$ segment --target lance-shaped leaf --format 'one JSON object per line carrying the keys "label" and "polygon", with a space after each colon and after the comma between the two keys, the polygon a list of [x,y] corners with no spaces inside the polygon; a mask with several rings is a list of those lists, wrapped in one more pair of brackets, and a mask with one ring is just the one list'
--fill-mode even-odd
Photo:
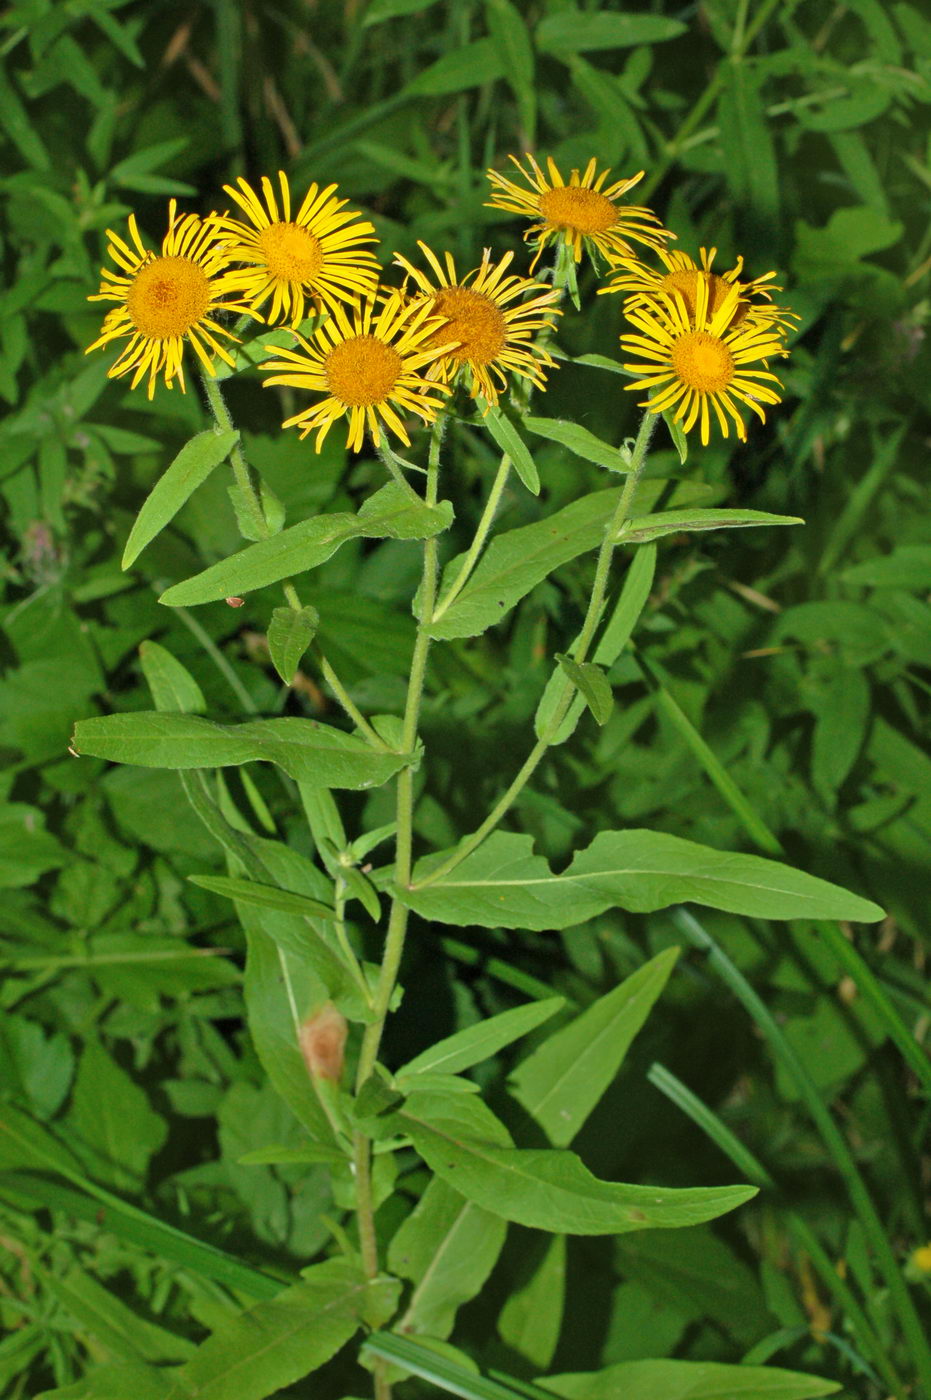
{"label": "lance-shaped leaf", "polygon": [[92,717],[76,723],[72,746],[79,753],[137,766],[179,770],[240,765],[255,760],[274,762],[296,781],[333,788],[366,789],[387,782],[407,761],[404,755],[375,752],[364,740],[314,721],[297,718],[253,721],[225,727],[198,716],[151,712]]}
{"label": "lance-shaped leaf", "polygon": [[617,541],[622,544],[636,544],[676,533],[771,525],[804,524],[803,519],[750,510],[697,508],[662,512],[657,515],[631,519],[624,523],[618,532]]}
{"label": "lance-shaped leaf", "polygon": [[303,1281],[282,1291],[276,1298],[260,1303],[222,1322],[199,1348],[196,1355],[173,1373],[174,1384],[166,1392],[166,1400],[261,1400],[323,1366],[366,1322],[388,1317],[398,1286],[393,1280],[368,1281],[360,1269],[346,1259],[331,1259],[303,1271]]}
{"label": "lance-shaped leaf", "polygon": [[507,1145],[506,1131],[478,1098],[461,1096],[451,1099],[426,1093],[414,1093],[392,1121],[407,1133],[418,1152],[441,1179],[485,1210],[520,1224],[556,1233],[583,1235],[617,1234],[652,1228],[672,1228],[702,1223],[739,1206],[757,1193],[753,1186],[673,1189],[605,1182],[593,1176],[574,1153],[556,1150],[520,1149]]}
{"label": "lance-shaped leaf", "polygon": [[515,470],[523,483],[532,494],[539,495],[540,489],[540,480],[538,470],[531,454],[516,428],[498,406],[488,406],[483,398],[478,403],[485,410],[481,422],[504,453],[508,455]]}
{"label": "lance-shaped leaf", "polygon": [[127,570],[144,549],[173,518],[195,490],[227,456],[239,437],[237,430],[219,431],[211,429],[196,435],[183,447],[153,488],[143,505],[130,532],[124,551],[121,567]]}
{"label": "lance-shaped leaf", "polygon": [[496,1262],[506,1238],[506,1222],[465,1198],[437,1177],[433,1178],[414,1210],[393,1236],[388,1253],[388,1266],[394,1274],[412,1281],[414,1286],[398,1330],[443,1338],[450,1335],[458,1308],[478,1294]]}
{"label": "lance-shaped leaf", "polygon": [[563,997],[554,997],[524,1005],[498,1014],[442,1040],[420,1054],[397,1071],[395,1077],[408,1076],[437,1071],[449,1074],[458,1073],[496,1054],[498,1050],[527,1034],[559,1011],[565,1003]]}
{"label": "lance-shaped leaf", "polygon": [[[506,615],[509,610],[556,568],[583,553],[599,547],[618,502],[619,492],[614,488],[584,496],[542,521],[504,533],[493,540],[462,591],[451,605],[427,630],[437,640],[477,635]],[[444,574],[444,587],[454,579],[461,563],[461,557],[450,562]]]}
{"label": "lance-shaped leaf", "polygon": [[835,1393],[840,1387],[836,1381],[773,1367],[670,1360],[638,1360],[617,1363],[599,1371],[547,1376],[544,1382],[546,1389],[569,1400],[807,1400]]}
{"label": "lance-shaped leaf", "polygon": [[667,948],[551,1035],[519,1065],[510,1080],[513,1094],[543,1130],[554,1147],[568,1147],[617,1074],[629,1048],[667,982],[679,950]]}
{"label": "lance-shaped leaf", "polygon": [[347,540],[354,538],[426,539],[447,530],[454,516],[449,501],[433,507],[420,503],[394,483],[387,483],[354,515],[345,511],[316,517],[287,528],[272,538],[258,542],[167,590],[159,600],[169,606],[192,606],[250,592],[321,565]]}
{"label": "lance-shaped leaf", "polygon": [[614,700],[612,689],[603,671],[597,664],[589,662],[579,663],[567,655],[556,653],[556,659],[564,673],[580,693],[598,724],[603,726],[611,716]]}
{"label": "lance-shaped leaf", "polygon": [[147,639],[139,646],[139,656],[143,672],[150,689],[157,710],[161,712],[204,713],[207,707],[203,693],[198,683],[186,668],[174,656],[158,643]]}
{"label": "lance-shaped leaf", "polygon": [[543,417],[530,417],[525,420],[525,425],[530,431],[566,446],[573,454],[617,473],[626,474],[630,471],[630,457],[576,423]]}
{"label": "lance-shaped leaf", "polygon": [[622,832],[601,832],[587,849],[578,853],[564,875],[553,875],[544,859],[533,854],[531,837],[498,831],[446,875],[425,883],[453,852],[439,853],[418,863],[411,886],[398,891],[401,901],[423,917],[445,924],[549,930],[568,928],[615,907],[646,913],[675,904],[691,902],[739,914],[777,919],[816,918],[876,921],[884,915],[876,904],[782,863],[752,855],[723,852],[664,833],[633,829]]}

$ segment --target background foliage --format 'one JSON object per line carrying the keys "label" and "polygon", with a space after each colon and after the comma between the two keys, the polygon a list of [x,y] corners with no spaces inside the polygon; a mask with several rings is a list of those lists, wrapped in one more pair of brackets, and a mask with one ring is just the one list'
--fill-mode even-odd
{"label": "background foliage", "polygon": [[[908,1376],[900,1308],[873,1268],[849,1167],[867,1180],[904,1285],[927,1320],[929,1274],[910,1255],[928,1239],[927,977],[931,763],[925,751],[931,632],[926,464],[931,353],[924,333],[931,254],[931,22],[918,4],[871,1],[629,6],[493,1],[251,4],[33,0],[4,12],[0,104],[3,151],[0,481],[3,515],[0,868],[2,957],[0,1164],[18,1172],[0,1183],[0,1384],[13,1398],[76,1382],[102,1360],[176,1362],[268,1277],[288,1280],[323,1247],[338,1211],[320,1167],[241,1164],[244,1153],[301,1136],[264,1077],[241,1018],[242,935],[227,902],[186,877],[224,869],[217,847],[179,796],[177,776],[68,756],[75,719],[150,706],[137,648],[154,637],[196,674],[213,718],[334,711],[311,666],[285,691],[271,668],[264,636],[275,590],[252,594],[244,607],[160,608],[156,594],[237,548],[236,521],[218,473],[126,574],[119,561],[138,504],[179,447],[206,423],[197,393],[132,394],[106,380],[107,357],[81,358],[101,319],[84,298],[95,289],[104,231],[134,209],[152,236],[161,231],[167,196],[205,213],[228,177],[287,168],[293,183],[334,180],[375,222],[384,247],[410,254],[420,236],[473,266],[481,246],[519,247],[516,223],[488,210],[484,166],[526,149],[648,173],[641,192],[694,255],[700,243],[745,255],[750,276],[777,266],[802,325],[769,431],[692,453],[683,474],[705,487],[700,500],[804,516],[806,527],[664,541],[645,623],[610,675],[620,704],[604,729],[585,723],[520,797],[520,823],[555,866],[604,826],[644,825],[727,849],[764,849],[878,900],[890,917],[856,932],[867,974],[813,925],[766,925],[714,912],[602,917],[568,935],[414,936],[404,979],[416,992],[389,1025],[388,1059],[400,1064],[439,1036],[554,989],[580,1009],[673,942],[688,950],[617,1083],[584,1129],[579,1150],[599,1175],[680,1185],[717,1184],[739,1170],[768,1189],[715,1227],[571,1242],[563,1323],[530,1234],[514,1229],[488,1290],[461,1314],[455,1340],[482,1365],[526,1377],[664,1355],[704,1361],[770,1360],[835,1379],[860,1396],[885,1394],[864,1355],[855,1317],[817,1269],[818,1250],[866,1306],[881,1347]],[[441,847],[478,823],[498,789],[503,758],[524,749],[549,657],[575,635],[591,572],[582,559],[530,593],[505,629],[435,650],[424,721],[432,783],[418,806],[419,837]],[[417,563],[402,544],[351,542],[315,575],[324,645],[363,709],[398,710],[413,638],[407,600]],[[279,429],[280,404],[246,375],[229,386],[248,449],[294,519],[345,507],[383,477],[366,454],[349,462],[334,431],[321,457]],[[552,378],[544,407],[618,443],[637,421],[621,380],[568,362]],[[232,777],[233,798],[257,825],[306,846],[301,815],[265,766]],[[619,306],[583,282],[584,315],[566,317],[559,341],[567,355],[615,354]],[[603,483],[598,468],[540,441],[548,511]],[[465,540],[491,455],[476,438],[462,444],[458,529]],[[515,486],[502,508],[508,528],[538,519],[542,504]],[[391,820],[384,791],[352,798],[369,828]],[[317,1394],[362,1390],[367,1380],[338,1363]],[[63,1155],[43,1165],[30,1124],[55,1131]],[[890,1005],[914,1035],[909,1063],[890,1038]],[[511,1063],[505,1054],[479,1071],[499,1092]],[[459,764],[463,725],[473,735],[466,781]],[[750,810],[728,799],[732,779]]]}

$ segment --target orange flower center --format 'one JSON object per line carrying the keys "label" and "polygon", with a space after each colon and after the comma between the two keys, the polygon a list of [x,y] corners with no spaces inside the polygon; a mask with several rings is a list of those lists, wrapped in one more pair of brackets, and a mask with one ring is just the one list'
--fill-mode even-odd
{"label": "orange flower center", "polygon": [[700,393],[717,393],[727,388],[734,375],[734,361],[730,351],[720,338],[707,332],[692,331],[674,340],[671,351],[672,366],[680,382]]}
{"label": "orange flower center", "polygon": [[543,191],[539,196],[539,207],[546,221],[555,228],[572,230],[584,235],[592,235],[606,231],[614,227],[617,221],[617,210],[610,200],[595,190],[577,186],[562,186]]}
{"label": "orange flower center", "polygon": [[336,345],[325,357],[324,373],[330,394],[346,407],[368,407],[385,401],[398,381],[402,370],[402,358],[395,348],[372,335],[360,335],[345,340]]}
{"label": "orange flower center", "polygon": [[136,330],[145,338],[158,340],[181,337],[199,321],[209,307],[211,295],[209,279],[201,267],[187,257],[173,255],[156,257],[144,265],[135,276],[126,296],[126,308]]}
{"label": "orange flower center", "polygon": [[319,240],[305,228],[293,222],[276,222],[258,232],[258,242],[271,275],[282,280],[301,283],[311,281],[322,268],[324,259]]}
{"label": "orange flower center", "polygon": [[[696,309],[698,278],[703,276],[707,281],[709,298],[708,303],[708,314],[710,318],[718,311],[734,285],[718,274],[701,271],[697,269],[680,269],[667,273],[661,280],[659,290],[671,293],[678,292],[684,301],[689,318],[694,317]],[[741,299],[729,324],[731,328],[744,319],[749,305]]]}
{"label": "orange flower center", "polygon": [[438,290],[433,297],[433,306],[436,313],[447,318],[447,323],[438,329],[430,339],[430,344],[437,346],[454,341],[459,342],[456,348],[448,353],[451,359],[483,366],[493,361],[505,347],[507,340],[507,325],[501,310],[488,296],[460,286],[452,286]]}

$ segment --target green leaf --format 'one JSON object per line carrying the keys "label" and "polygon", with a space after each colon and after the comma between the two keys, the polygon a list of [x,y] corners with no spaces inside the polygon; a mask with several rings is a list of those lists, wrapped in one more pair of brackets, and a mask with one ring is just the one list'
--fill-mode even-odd
{"label": "green leaf", "polygon": [[621,526],[616,539],[620,544],[634,544],[685,531],[701,531],[771,525],[805,524],[803,519],[758,511],[730,509],[706,509],[697,508],[662,512],[656,515],[628,520]]}
{"label": "green leaf", "polygon": [[372,0],[365,12],[362,22],[363,28],[392,18],[421,12],[437,1],[435,0]]}
{"label": "green leaf", "polygon": [[575,455],[604,467],[613,472],[627,474],[630,470],[629,457],[617,449],[606,443],[585,428],[575,423],[548,418],[528,417],[524,422],[528,430],[568,447]]}
{"label": "green leaf", "polygon": [[415,1284],[399,1327],[406,1335],[414,1331],[443,1339],[451,1333],[458,1308],[478,1294],[499,1257],[508,1230],[505,1221],[464,1198],[438,1177],[433,1177],[417,1205],[393,1236],[388,1252],[388,1266],[393,1273]]}
{"label": "green leaf", "polygon": [[52,834],[44,830],[45,815],[38,809],[25,803],[6,802],[0,809],[0,888],[11,888],[31,885],[44,873],[67,864],[70,858],[69,852]]}
{"label": "green leaf", "polygon": [[529,1033],[558,1012],[565,1003],[563,997],[554,997],[524,1005],[488,1018],[436,1043],[396,1071],[397,1078],[438,1070],[450,1074],[458,1073],[496,1054],[498,1050]]}
{"label": "green leaf", "polygon": [[236,901],[310,918],[321,918],[334,923],[337,918],[335,910],[320,901],[285,890],[243,879],[226,877],[190,875],[187,879],[195,885]]}
{"label": "green leaf", "polygon": [[68,1122],[74,1133],[74,1147],[89,1164],[93,1177],[121,1191],[136,1191],[144,1180],[150,1159],[164,1144],[168,1134],[166,1122],[151,1108],[146,1092],[116,1062],[96,1039],[90,1039],[79,1062]]}
{"label": "green leaf", "polygon": [[295,780],[325,787],[364,789],[385,783],[406,764],[406,755],[376,752],[361,738],[313,721],[297,718],[254,721],[225,727],[198,716],[148,712],[91,717],[76,724],[71,746],[79,753],[137,766],[180,770],[240,765],[252,761],[273,761]]}
{"label": "green leaf", "polygon": [[848,585],[911,590],[931,590],[931,545],[902,545],[887,553],[846,568],[840,575],[841,581]]}
{"label": "green leaf", "polygon": [[180,1361],[188,1358],[196,1348],[192,1342],[140,1317],[112,1291],[108,1289],[74,1263],[63,1277],[48,1275],[46,1285],[80,1329],[93,1337],[111,1354],[132,1361]]}
{"label": "green leaf", "polygon": [[196,489],[227,456],[240,437],[237,430],[220,431],[211,429],[200,433],[188,441],[156,483],[143,505],[133,525],[124,550],[121,567],[125,570],[130,567],[142,551],[170,522]]}
{"label": "green leaf", "polygon": [[[502,534],[493,539],[467,583],[450,607],[432,623],[428,630],[433,639],[447,639],[477,635],[502,618],[522,598],[559,566],[600,545],[618,502],[619,492],[613,489],[584,496],[543,520]],[[445,568],[443,586],[447,588],[455,577],[461,562],[460,555]]]}
{"label": "green leaf", "polygon": [[725,158],[724,166],[733,199],[752,213],[756,226],[768,232],[777,225],[780,205],[776,156],[769,119],[760,96],[759,78],[750,64],[737,60],[723,63],[720,71],[723,81],[718,103],[718,127]]}
{"label": "green leaf", "polygon": [[456,925],[550,930],[571,927],[615,907],[646,913],[687,901],[754,917],[781,919],[805,917],[873,922],[884,916],[876,904],[822,880],[763,857],[722,852],[664,833],[633,829],[620,832],[601,832],[587,849],[577,854],[565,874],[554,876],[543,858],[533,855],[531,837],[497,831],[447,875],[427,885],[430,872],[446,861],[453,852],[440,852],[417,863],[412,886],[398,891],[401,901],[424,918]]}
{"label": "green leaf", "polygon": [[688,455],[688,445],[687,436],[683,430],[680,422],[675,419],[672,413],[667,411],[662,416],[666,424],[682,465],[686,463]]}
{"label": "green leaf", "polygon": [[[608,668],[616,661],[626,646],[649,597],[655,571],[656,547],[652,544],[645,544],[631,557],[616,608],[595,650],[594,662]],[[564,685],[562,669],[554,669],[539,703],[534,720],[536,738],[541,738],[550,722]],[[562,744],[572,735],[585,708],[584,698],[580,694],[573,699],[562,723],[550,742],[554,745]]]}
{"label": "green leaf", "polygon": [[869,684],[861,669],[842,666],[832,680],[821,699],[812,742],[812,783],[831,805],[835,804],[837,791],[847,777],[865,742],[870,719],[871,693]]}
{"label": "green leaf", "polygon": [[140,663],[158,712],[205,713],[207,705],[199,685],[182,664],[157,642],[145,641],[139,647]]}
{"label": "green leaf", "polygon": [[367,501],[356,515],[344,512],[318,516],[291,526],[272,538],[258,542],[181,583],[169,588],[158,601],[170,606],[189,606],[241,595],[294,576],[327,561],[343,543],[352,538],[426,539],[448,529],[453,517],[450,502],[440,502],[435,508],[417,503],[395,483],[388,483]]}
{"label": "green leaf", "polygon": [[486,410],[480,424],[486,428],[498,446],[509,458],[523,484],[534,495],[540,495],[540,480],[538,471],[534,460],[516,427],[510,421],[499,407],[487,405],[482,398],[479,405]]}
{"label": "green leaf", "polygon": [[480,39],[452,49],[420,72],[402,90],[405,96],[437,96],[461,91],[500,79],[504,74],[504,68],[498,48],[491,39]]}
{"label": "green leaf", "polygon": [[83,1378],[74,1384],[43,1391],[36,1396],[36,1400],[125,1400],[128,1395],[135,1400],[166,1400],[166,1372],[164,1368],[137,1362],[121,1361],[95,1367]]}
{"label": "green leaf", "polygon": [[568,1147],[616,1076],[632,1042],[666,984],[680,951],[675,947],[663,951],[565,1025],[550,1035],[514,1072],[510,1081],[512,1092],[555,1147]]}
{"label": "green leaf", "polygon": [[534,1366],[548,1369],[556,1349],[562,1325],[566,1290],[566,1236],[556,1235],[546,1242],[542,1255],[528,1282],[511,1294],[500,1311],[497,1327],[499,1336],[509,1347]]}
{"label": "green leaf", "polygon": [[302,1281],[267,1302],[259,1303],[229,1320],[223,1321],[198,1349],[196,1356],[176,1370],[165,1400],[261,1400],[318,1369],[353,1337],[373,1309],[383,1317],[398,1289],[392,1280],[367,1281],[360,1267],[340,1257],[304,1269]]}
{"label": "green leaf", "polygon": [[612,689],[602,669],[597,664],[586,662],[580,664],[567,655],[556,653],[556,659],[561,669],[580,693],[596,721],[600,725],[604,725],[610,717],[614,706],[614,698]]}
{"label": "green leaf", "polygon": [[535,68],[533,49],[525,20],[512,0],[485,0],[485,14],[490,33],[499,55],[504,75],[516,97],[524,133],[532,141],[536,116]]}
{"label": "green leaf", "polygon": [[401,1125],[424,1160],[441,1179],[487,1211],[531,1228],[577,1235],[617,1234],[651,1228],[671,1228],[700,1223],[734,1209],[757,1193],[754,1186],[674,1190],[600,1181],[589,1172],[578,1157],[567,1151],[520,1149],[501,1144],[503,1130],[479,1098],[459,1096],[451,1099],[415,1092],[391,1122]]}
{"label": "green leaf", "polygon": [[582,11],[568,6],[543,18],[536,30],[536,43],[539,50],[561,56],[568,53],[652,44],[674,38],[687,32],[687,26],[679,20],[644,14],[617,14]]}
{"label": "green leaf", "polygon": [[0,124],[27,163],[36,169],[46,171],[51,168],[51,161],[44,142],[30,121],[27,112],[9,78],[6,64],[0,64]]}
{"label": "green leaf", "polygon": [[299,609],[280,607],[274,609],[267,634],[270,657],[279,676],[285,685],[291,685],[301,658],[315,636],[319,623],[319,614],[313,606],[305,606]]}
{"label": "green leaf", "polygon": [[596,1372],[546,1376],[545,1387],[568,1400],[806,1400],[834,1393],[841,1388],[838,1383],[821,1377],[805,1375],[768,1366],[730,1365],[702,1361],[638,1360],[618,1363]]}

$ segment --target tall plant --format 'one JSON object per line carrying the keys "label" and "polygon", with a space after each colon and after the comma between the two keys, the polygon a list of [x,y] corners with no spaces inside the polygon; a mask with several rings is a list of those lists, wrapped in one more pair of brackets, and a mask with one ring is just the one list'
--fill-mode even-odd
{"label": "tall plant", "polygon": [[[155,709],[79,721],[73,751],[131,765],[178,770],[185,796],[227,856],[228,875],[197,877],[197,883],[233,901],[247,935],[246,1016],[263,1069],[306,1133],[300,1148],[269,1146],[252,1160],[327,1165],[341,1218],[331,1220],[331,1242],[295,1283],[225,1321],[169,1379],[139,1363],[113,1379],[144,1393],[258,1400],[314,1371],[356,1337],[381,1400],[401,1377],[421,1374],[449,1393],[490,1397],[543,1392],[479,1377],[448,1343],[459,1307],[483,1289],[512,1222],[552,1236],[526,1296],[549,1319],[535,1355],[546,1372],[559,1334],[566,1237],[676,1228],[714,1219],[751,1198],[755,1186],[680,1188],[600,1181],[570,1146],[614,1078],[675,965],[676,949],[662,952],[578,1015],[550,996],[487,1017],[396,1065],[382,1057],[383,1032],[402,995],[416,1015],[419,987],[403,985],[407,935],[436,941],[438,927],[549,931],[571,929],[616,908],[637,914],[689,903],[757,918],[878,920],[873,903],[775,860],[719,850],[648,829],[593,830],[558,874],[517,824],[515,803],[551,753],[583,724],[605,725],[614,710],[611,670],[629,646],[652,589],[658,541],[687,532],[802,523],[793,517],[695,505],[687,483],[651,470],[650,443],[662,418],[684,463],[692,434],[746,437],[745,411],[761,420],[780,396],[773,364],[785,357],[793,316],[772,300],[772,273],[750,279],[666,246],[673,236],[651,210],[623,202],[640,175],[614,182],[594,162],[568,176],[529,157],[508,176],[492,171],[494,205],[527,217],[534,272],[549,249],[553,262],[538,282],[488,251],[469,273],[422,244],[422,263],[399,258],[395,285],[380,283],[372,227],[330,188],[311,187],[298,205],[285,179],[226,187],[244,217],[178,215],[173,202],[160,253],[148,250],[131,218],[128,238],[109,234],[113,262],[96,297],[113,303],[94,348],[120,345],[111,375],[184,389],[184,359],[194,357],[214,422],[184,446],[146,499],[125,546],[127,567],[225,461],[244,548],[162,593],[166,607],[238,605],[249,592],[279,584],[284,598],[267,619],[268,654],[286,686],[305,654],[346,715],[341,725],[288,716],[221,725],[207,718],[198,680],[154,640],[140,650]],[[511,609],[561,566],[588,553],[596,558],[574,645],[553,662],[522,752],[501,754],[498,793],[474,830],[455,830],[444,850],[420,849],[417,804],[430,794],[432,758],[421,720],[435,650],[505,625]],[[372,713],[320,643],[313,570],[355,540],[401,540],[421,558],[411,606],[416,628],[402,713]],[[256,367],[287,405],[285,425],[321,444],[343,418],[352,450],[377,449],[387,479],[355,509],[292,522],[244,454],[221,384]],[[531,411],[561,359],[557,318],[582,304],[576,272],[584,255],[625,303],[622,360],[588,357],[591,372],[640,395],[643,414],[635,438],[613,447],[576,422]],[[545,1380],[546,1394],[646,1396],[700,1380],[708,1395],[730,1393],[731,1367],[655,1360]],[[514,530],[495,527],[509,485],[546,499],[531,442],[539,437],[607,470],[609,483]],[[315,858],[258,832],[229,794],[224,769],[271,762],[306,822]],[[458,448],[467,434],[486,434],[498,457],[473,537],[457,555],[444,558],[444,539],[455,518]],[[535,1038],[494,1110],[467,1071],[529,1034]],[[833,1389],[818,1379],[744,1365],[741,1393],[810,1396]],[[341,795],[394,785],[393,819],[367,830]],[[463,718],[457,762],[465,784],[478,735]],[[722,771],[723,792],[737,811],[742,796]]]}

